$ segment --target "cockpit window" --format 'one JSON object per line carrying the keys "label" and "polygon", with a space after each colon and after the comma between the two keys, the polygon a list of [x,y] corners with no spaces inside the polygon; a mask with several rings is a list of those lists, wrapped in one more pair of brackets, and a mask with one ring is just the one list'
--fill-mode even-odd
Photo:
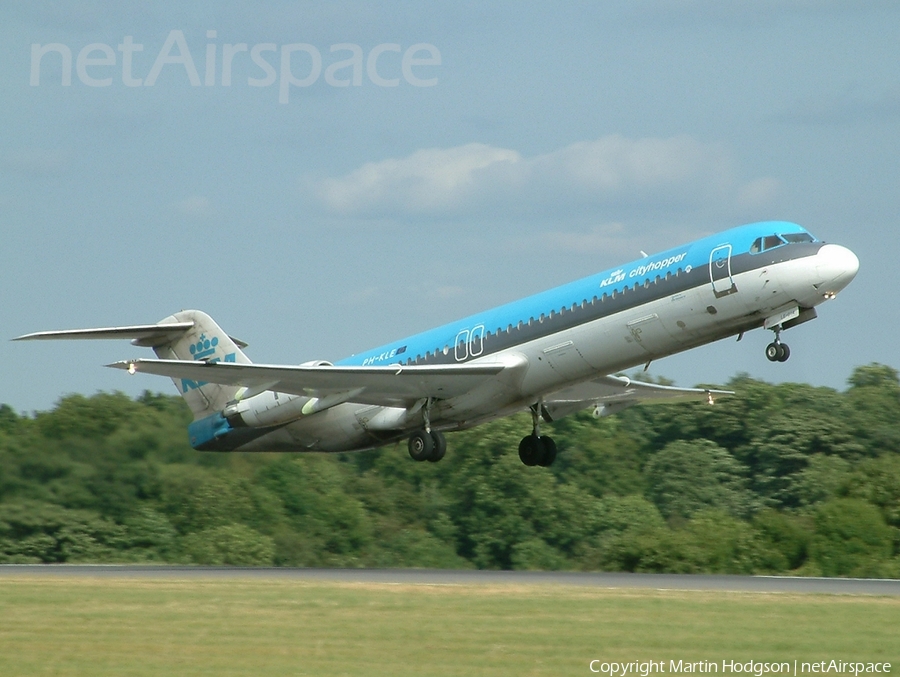
{"label": "cockpit window", "polygon": [[789,243],[795,243],[814,242],[815,240],[811,234],[802,232],[800,233],[796,233],[782,234],[781,237]]}
{"label": "cockpit window", "polygon": [[770,235],[769,236],[758,238],[752,243],[749,253],[754,254],[762,252],[784,244],[786,243],[779,235]]}

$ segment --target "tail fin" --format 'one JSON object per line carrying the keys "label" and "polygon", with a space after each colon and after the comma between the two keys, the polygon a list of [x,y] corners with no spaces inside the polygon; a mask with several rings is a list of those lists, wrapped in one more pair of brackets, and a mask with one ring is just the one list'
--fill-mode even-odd
{"label": "tail fin", "polygon": [[[190,322],[192,326],[186,332],[164,343],[153,342],[151,346],[159,359],[171,359],[213,362],[232,362],[246,365],[251,362],[241,350],[246,344],[228,336],[210,316],[199,310],[185,310],[163,319],[159,324],[184,323]],[[236,399],[239,387],[172,378],[173,382],[193,413],[196,420],[223,410],[227,403]],[[148,345],[136,340],[137,345]]]}

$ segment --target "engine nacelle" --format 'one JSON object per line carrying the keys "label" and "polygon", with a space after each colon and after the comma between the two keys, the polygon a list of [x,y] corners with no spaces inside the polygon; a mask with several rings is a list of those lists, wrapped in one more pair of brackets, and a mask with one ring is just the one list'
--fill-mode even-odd
{"label": "engine nacelle", "polygon": [[[193,422],[189,426],[189,434],[192,446],[197,449],[226,451],[235,448],[274,427],[288,424],[304,416],[309,416],[350,400],[361,392],[363,387],[351,390],[331,393],[322,397],[311,397],[267,390],[256,392],[244,390],[245,398],[230,403],[220,412]],[[313,361],[300,366],[333,366],[327,361]]]}
{"label": "engine nacelle", "polygon": [[223,410],[222,414],[233,427],[261,427],[286,424],[304,415],[303,407],[314,398],[270,391],[265,391],[257,395],[231,404]]}
{"label": "engine nacelle", "polygon": [[[262,427],[286,424],[303,416],[312,414],[346,400],[332,397],[320,398],[283,393],[270,390],[264,390],[230,404],[221,413],[233,427]],[[307,367],[334,366],[330,362],[323,360],[314,360],[299,365]]]}

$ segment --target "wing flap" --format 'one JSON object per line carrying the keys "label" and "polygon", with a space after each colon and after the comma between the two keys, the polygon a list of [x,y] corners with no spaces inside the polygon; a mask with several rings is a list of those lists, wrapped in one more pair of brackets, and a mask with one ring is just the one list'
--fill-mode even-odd
{"label": "wing flap", "polygon": [[353,402],[389,406],[407,406],[420,399],[430,397],[445,399],[463,394],[503,371],[507,366],[499,363],[434,366],[403,366],[399,365],[371,367],[327,366],[304,366],[195,362],[172,360],[138,359],[113,363],[109,367],[194,381],[246,387],[252,390],[261,388],[281,392],[320,398],[348,391],[360,389],[359,393],[352,398]]}
{"label": "wing flap", "polygon": [[601,408],[601,413],[611,413],[639,403],[695,401],[706,401],[712,403],[715,398],[731,396],[735,392],[709,388],[682,388],[634,381],[626,377],[603,376],[568,387],[555,392],[544,398],[545,407],[554,418],[593,406]]}

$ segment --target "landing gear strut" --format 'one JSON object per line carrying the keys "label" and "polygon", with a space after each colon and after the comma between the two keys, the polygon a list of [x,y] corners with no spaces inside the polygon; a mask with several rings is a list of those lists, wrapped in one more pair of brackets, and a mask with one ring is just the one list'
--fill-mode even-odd
{"label": "landing gear strut", "polygon": [[443,434],[430,428],[430,411],[433,400],[428,397],[422,409],[425,427],[415,431],[410,435],[408,442],[408,450],[412,459],[419,462],[423,461],[438,462],[445,456],[447,445]]}
{"label": "landing gear strut", "polygon": [[774,362],[785,362],[790,356],[790,349],[788,345],[781,342],[780,337],[782,329],[780,325],[773,328],[776,336],[775,340],[766,347],[765,353],[768,360]]}
{"label": "landing gear strut", "polygon": [[557,447],[551,436],[540,436],[540,423],[543,406],[540,401],[531,407],[533,430],[532,434],[523,438],[519,445],[519,458],[527,466],[550,466],[554,461],[557,455]]}

